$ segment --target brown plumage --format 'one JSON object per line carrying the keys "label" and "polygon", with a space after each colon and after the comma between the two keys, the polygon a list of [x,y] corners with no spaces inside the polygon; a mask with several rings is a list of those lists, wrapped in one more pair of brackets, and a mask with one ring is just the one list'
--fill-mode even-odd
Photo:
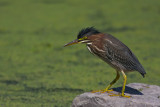
{"label": "brown plumage", "polygon": [[[125,87],[127,78],[125,74],[125,72],[138,71],[144,78],[144,76],[146,73],[143,67],[140,63],[136,57],[128,47],[116,38],[109,34],[100,32],[94,28],[93,27],[89,27],[89,28],[82,29],[79,33],[76,40],[73,41],[65,45],[66,46],[67,46],[79,43],[85,43],[90,52],[95,55],[102,59],[102,60],[106,62],[117,71],[117,75],[115,79],[110,83],[107,88],[103,90],[99,90],[98,92],[107,92],[111,91],[109,89],[119,78],[120,77],[119,72],[122,72],[124,80],[121,96],[126,97],[131,97],[129,96],[124,95]],[[97,92],[98,91],[95,91],[93,92]],[[113,95],[111,96],[116,96],[114,95]]]}
{"label": "brown plumage", "polygon": [[136,57],[128,47],[120,41],[111,35],[109,34],[105,34],[101,33],[101,34],[89,36],[88,39],[92,40],[92,43],[88,43],[87,46],[89,48],[90,52],[99,57],[110,65],[114,68],[119,71],[123,70],[125,72],[134,71],[138,71],[144,78],[144,74],[146,74],[145,70],[144,69]]}

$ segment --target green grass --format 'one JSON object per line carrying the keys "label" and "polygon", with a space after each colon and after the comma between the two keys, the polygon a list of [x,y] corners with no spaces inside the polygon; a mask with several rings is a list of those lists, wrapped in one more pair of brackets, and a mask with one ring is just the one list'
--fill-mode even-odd
{"label": "green grass", "polygon": [[[94,90],[105,88],[115,76],[116,72],[112,68],[102,61],[89,53],[85,45],[79,45],[63,48],[63,45],[75,39],[79,30],[85,27],[94,26],[101,31],[111,34],[123,41],[136,55],[146,70],[147,73],[146,78],[142,78],[139,73],[135,72],[127,74],[128,79],[127,83],[140,82],[150,84],[160,85],[160,81],[159,77],[160,73],[160,60],[159,56],[160,48],[160,19],[160,0],[136,0],[132,1],[126,0],[117,1],[109,0],[103,0],[99,1],[95,0],[90,1],[78,0],[13,0],[15,1],[7,0],[0,0],[0,69],[0,106],[5,107],[50,107],[69,107],[71,104],[74,97],[84,92]],[[121,86],[123,82],[122,77],[113,87]]]}

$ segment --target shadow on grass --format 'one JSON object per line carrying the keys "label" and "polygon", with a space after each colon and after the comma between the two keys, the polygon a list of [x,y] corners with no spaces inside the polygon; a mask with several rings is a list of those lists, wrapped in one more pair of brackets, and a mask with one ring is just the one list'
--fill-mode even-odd
{"label": "shadow on grass", "polygon": [[70,92],[84,92],[84,90],[80,89],[66,88],[53,88],[47,89],[44,87],[40,87],[34,88],[36,87],[31,87],[25,86],[25,91],[34,92],[46,91],[47,92],[63,92],[61,91]]}
{"label": "shadow on grass", "polygon": [[19,83],[18,81],[14,80],[1,80],[0,82],[5,84],[8,85],[15,85]]}
{"label": "shadow on grass", "polygon": [[[125,93],[131,94],[134,95],[145,95],[138,90],[127,86],[125,88]],[[122,87],[118,87],[116,88],[111,88],[115,91],[121,93]]]}
{"label": "shadow on grass", "polygon": [[8,6],[10,3],[6,1],[0,1],[0,6]]}

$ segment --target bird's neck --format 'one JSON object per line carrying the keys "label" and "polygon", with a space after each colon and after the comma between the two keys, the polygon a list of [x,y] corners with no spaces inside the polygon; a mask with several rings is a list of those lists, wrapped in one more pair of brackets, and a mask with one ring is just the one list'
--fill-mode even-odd
{"label": "bird's neck", "polygon": [[90,52],[90,53],[94,54],[91,49],[91,47],[92,43],[88,44],[86,44],[87,47]]}

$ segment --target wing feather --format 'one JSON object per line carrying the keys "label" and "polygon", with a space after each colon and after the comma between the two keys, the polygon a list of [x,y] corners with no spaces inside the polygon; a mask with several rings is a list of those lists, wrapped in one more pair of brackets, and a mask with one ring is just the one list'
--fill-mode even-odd
{"label": "wing feather", "polygon": [[122,70],[135,71],[139,71],[137,72],[141,73],[142,76],[145,76],[143,75],[147,73],[145,71],[144,69],[136,57],[127,46],[118,40],[116,38],[116,42],[114,44],[113,42],[108,40],[109,39],[106,39],[106,43],[105,47],[106,51],[106,58],[114,65],[119,67],[117,68],[121,68]]}

